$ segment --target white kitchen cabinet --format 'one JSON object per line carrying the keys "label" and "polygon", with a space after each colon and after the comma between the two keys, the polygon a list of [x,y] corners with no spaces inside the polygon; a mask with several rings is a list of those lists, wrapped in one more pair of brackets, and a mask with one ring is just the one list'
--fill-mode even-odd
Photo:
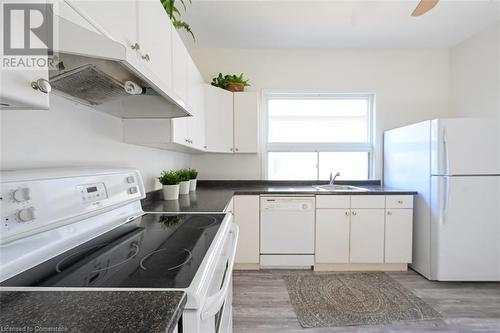
{"label": "white kitchen cabinet", "polygon": [[[0,109],[21,109],[44,110],[49,109],[49,95],[39,90],[32,87],[32,83],[40,79],[48,80],[48,69],[22,68],[15,68],[11,70],[2,67],[0,70]],[[23,20],[15,19],[11,20],[12,29],[10,30],[12,47],[19,47],[19,45],[14,45],[14,41],[23,41],[25,28],[23,25]],[[4,54],[4,46],[2,42],[0,45],[0,54]],[[9,60],[9,56],[5,56],[4,60]],[[47,59],[47,56],[40,56],[38,57]]]}
{"label": "white kitchen cabinet", "polygon": [[187,61],[187,101],[188,107],[192,114],[192,116],[188,117],[172,119],[172,142],[176,143],[183,146],[194,148],[198,150],[205,150],[205,120],[204,97],[204,80],[196,65],[192,59],[188,56]]}
{"label": "white kitchen cabinet", "polygon": [[233,93],[207,84],[205,87],[205,108],[206,148],[208,152],[231,153],[234,151],[233,145]]}
{"label": "white kitchen cabinet", "polygon": [[316,209],[342,209],[344,208],[349,209],[350,207],[350,198],[352,198],[348,195],[317,195],[316,198]]}
{"label": "white kitchen cabinet", "polygon": [[258,94],[255,92],[238,92],[233,95],[234,100],[233,104],[234,112],[234,153],[258,153],[258,119],[259,109]]}
{"label": "white kitchen cabinet", "polygon": [[189,111],[188,100],[188,60],[190,57],[188,52],[183,42],[177,32],[173,29],[172,36],[172,88],[175,94],[177,94]]}
{"label": "white kitchen cabinet", "polygon": [[205,121],[204,98],[204,81],[202,76],[198,69],[190,57],[187,57],[187,104],[193,116],[187,117],[171,119],[132,119],[124,121],[124,138],[125,142],[143,145],[158,148],[191,152],[192,151],[205,151]]}
{"label": "white kitchen cabinet", "polygon": [[385,226],[385,263],[412,263],[412,231],[413,225],[412,221],[413,217],[413,209],[386,209]]}
{"label": "white kitchen cabinet", "polygon": [[137,27],[138,25],[138,6],[137,1],[113,1],[109,0],[101,1],[97,1],[79,0],[73,1],[65,0],[69,3],[82,15],[89,18],[116,41],[125,45],[128,53],[130,50],[135,56],[136,50],[131,47],[139,44],[138,33]]}
{"label": "white kitchen cabinet", "polygon": [[234,196],[233,201],[234,221],[239,227],[239,236],[235,262],[238,266],[238,268],[245,268],[258,269],[259,265],[259,235],[260,197],[257,195],[249,195],[247,196]]}
{"label": "white kitchen cabinet", "polygon": [[205,150],[205,119],[204,96],[204,79],[193,60],[189,56],[188,61],[188,104],[193,115],[188,122],[188,132],[191,145],[201,150]]}
{"label": "white kitchen cabinet", "polygon": [[20,109],[43,110],[49,110],[49,95],[39,90],[32,87],[31,84],[39,79],[43,79],[48,80],[48,70],[10,70],[0,69],[0,109]]}
{"label": "white kitchen cabinet", "polygon": [[191,117],[184,117],[180,118],[172,119],[171,128],[172,137],[171,138],[172,142],[178,144],[185,146],[190,146],[189,132],[190,122],[192,122]]}
{"label": "white kitchen cabinet", "polygon": [[315,263],[349,263],[349,243],[350,221],[350,209],[318,209],[316,212],[316,229],[315,252]]}
{"label": "white kitchen cabinet", "polygon": [[391,209],[412,209],[413,207],[413,196],[409,195],[389,195],[391,196],[386,196],[386,208]]}
{"label": "white kitchen cabinet", "polygon": [[407,264],[412,261],[412,236],[413,196],[409,195],[316,195],[316,225],[315,270],[378,270],[382,269],[393,270],[406,270]]}
{"label": "white kitchen cabinet", "polygon": [[173,29],[172,24],[160,1],[156,0],[138,0],[137,4],[138,26],[137,24],[138,34],[138,40],[140,44],[140,48],[138,51],[138,55],[149,68],[157,77],[161,78],[163,82],[168,88],[172,88],[172,35],[177,35]]}
{"label": "white kitchen cabinet", "polygon": [[[350,235],[350,263],[384,263],[384,235],[385,213],[385,209],[352,209],[351,212]],[[352,196],[351,201],[354,197],[356,196]]]}
{"label": "white kitchen cabinet", "polygon": [[206,85],[205,92],[206,141],[207,151],[211,152],[226,153],[258,153],[258,93],[250,92],[233,93],[210,85]]}
{"label": "white kitchen cabinet", "polygon": [[370,209],[381,208],[385,208],[385,196],[383,195],[353,195],[351,196],[350,207],[353,208]]}
{"label": "white kitchen cabinet", "polygon": [[174,134],[174,128],[171,119],[122,119],[123,131],[123,139],[125,143],[133,144],[156,148],[160,149],[180,151],[190,153],[198,151],[194,146],[187,145],[181,145],[173,140]]}
{"label": "white kitchen cabinet", "polygon": [[[186,102],[193,117],[188,117],[172,119],[172,142],[185,146],[198,146],[202,149],[205,142],[201,143],[194,139],[197,131],[197,123],[204,120],[197,119],[202,112],[196,99],[202,98],[202,96],[198,96],[198,90],[196,89],[197,81],[197,77],[196,73],[198,70],[190,57],[187,57],[185,78],[186,82]],[[179,71],[178,75],[182,75]]]}
{"label": "white kitchen cabinet", "polygon": [[[187,88],[182,88],[186,83],[184,71],[184,83],[177,81],[172,90],[173,79],[177,73],[173,72],[173,66],[179,63],[179,67],[174,67],[181,72],[182,62],[185,66],[183,70],[187,70],[186,60],[187,52],[183,44],[177,43],[180,39],[163,7],[159,1],[153,0],[146,0],[86,1],[82,0],[72,1],[67,0],[77,13],[92,23],[95,29],[104,33],[125,46],[127,62],[139,72],[146,76],[152,82],[166,91],[172,92],[170,97],[180,104],[185,104]],[[176,56],[175,61],[172,56]]]}

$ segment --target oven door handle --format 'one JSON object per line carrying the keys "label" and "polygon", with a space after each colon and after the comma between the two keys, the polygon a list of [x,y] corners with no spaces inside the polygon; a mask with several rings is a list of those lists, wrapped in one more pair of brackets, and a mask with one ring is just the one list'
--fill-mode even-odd
{"label": "oven door handle", "polygon": [[231,284],[232,278],[232,273],[234,265],[235,258],[239,231],[239,227],[234,223],[232,223],[231,229],[228,233],[233,234],[233,248],[231,252],[231,256],[229,260],[229,265],[227,271],[228,276],[226,277],[222,286],[220,290],[216,293],[208,298],[204,305],[202,310],[201,315],[202,320],[215,316],[220,309],[223,305],[226,299],[227,294]]}

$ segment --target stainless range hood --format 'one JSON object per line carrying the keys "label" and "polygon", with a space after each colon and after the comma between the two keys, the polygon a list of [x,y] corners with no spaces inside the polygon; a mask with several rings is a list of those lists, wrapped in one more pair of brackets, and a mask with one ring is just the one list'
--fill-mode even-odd
{"label": "stainless range hood", "polygon": [[190,114],[184,102],[164,82],[145,66],[138,68],[127,60],[127,50],[125,46],[115,41],[108,36],[85,28],[64,18],[56,16],[58,20],[58,47],[54,50],[55,67],[49,71],[49,79],[54,93],[99,110],[121,118],[171,118],[189,116]]}

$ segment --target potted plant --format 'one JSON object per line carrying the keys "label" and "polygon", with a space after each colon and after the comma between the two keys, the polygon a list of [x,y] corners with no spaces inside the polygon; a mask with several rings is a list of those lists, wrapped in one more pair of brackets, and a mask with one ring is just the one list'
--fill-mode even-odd
{"label": "potted plant", "polygon": [[180,184],[179,186],[180,180],[178,174],[172,170],[167,171],[163,171],[158,179],[163,186],[162,188],[164,200],[177,200],[179,196]]}
{"label": "potted plant", "polygon": [[[180,20],[181,13],[175,4],[176,0],[160,0],[166,12],[171,20],[174,27],[178,30],[184,29],[188,33],[190,34],[194,41],[196,41],[195,36],[190,26],[187,22]],[[180,2],[185,12],[187,10],[185,0],[180,0]],[[188,1],[191,3],[191,0]]]}
{"label": "potted plant", "polygon": [[190,173],[189,169],[181,169],[177,171],[178,178],[179,176],[180,184],[179,182],[180,188],[179,193],[180,195],[184,195],[189,194],[190,186]]}
{"label": "potted plant", "polygon": [[198,171],[195,169],[189,169],[190,177],[190,191],[195,191],[196,189],[197,183],[197,179]]}
{"label": "potted plant", "polygon": [[248,80],[244,79],[244,74],[242,73],[239,75],[234,74],[232,75],[222,75],[222,73],[218,73],[220,74],[212,80],[211,85],[234,92],[243,92],[246,86],[250,86]]}

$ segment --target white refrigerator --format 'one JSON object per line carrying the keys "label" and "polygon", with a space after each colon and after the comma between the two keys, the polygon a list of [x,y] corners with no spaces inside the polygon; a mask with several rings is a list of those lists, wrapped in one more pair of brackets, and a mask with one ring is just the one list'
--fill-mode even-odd
{"label": "white refrigerator", "polygon": [[413,260],[411,267],[416,271],[431,280],[444,281],[500,281],[500,147],[499,128],[495,121],[490,119],[462,118],[430,120],[384,132],[384,186],[418,190],[414,205]]}

